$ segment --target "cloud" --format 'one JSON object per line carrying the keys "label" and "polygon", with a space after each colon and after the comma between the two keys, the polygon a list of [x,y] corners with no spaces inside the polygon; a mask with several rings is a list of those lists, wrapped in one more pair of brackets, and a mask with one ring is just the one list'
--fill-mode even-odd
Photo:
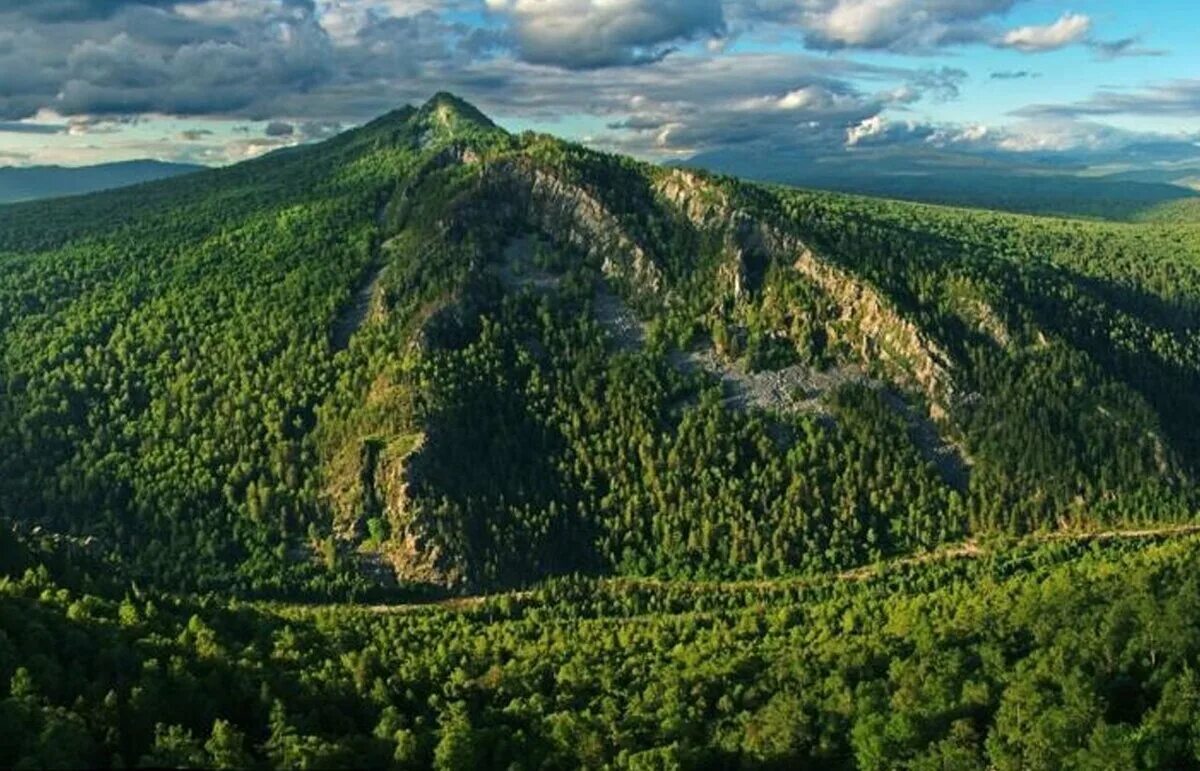
{"label": "cloud", "polygon": [[[618,78],[596,70],[574,72],[525,65],[516,76],[499,78],[481,104],[499,114],[521,115],[525,120],[551,120],[560,115],[587,114],[606,118],[607,130],[587,138],[593,143],[610,149],[651,157],[677,157],[716,147],[735,145],[775,146],[810,144],[840,148],[846,127],[882,110],[883,99],[852,87],[847,76],[900,79],[910,71],[882,71],[837,59],[796,54],[739,54],[716,57],[678,54],[651,67],[631,67]],[[509,69],[509,65],[492,61],[478,75]]]}
{"label": "cloud", "polygon": [[[519,118],[522,125],[572,118],[575,136],[609,149],[660,159],[731,146],[766,153],[789,148],[815,155],[890,144],[941,143],[988,153],[1032,141],[1022,131],[1009,136],[1004,128],[921,123],[922,105],[956,99],[968,76],[964,68],[886,58],[869,65],[829,51],[879,51],[923,55],[958,45],[1000,46],[1031,53],[1072,42],[1087,44],[1097,58],[1148,54],[1137,39],[1098,41],[1077,29],[1087,17],[1069,13],[1051,25],[1005,29],[1004,16],[1026,0],[143,0],[0,0],[0,121],[41,124],[58,119],[72,134],[121,132],[130,117],[150,115],[231,119],[216,135],[171,123],[157,152],[214,162],[244,158],[279,147],[331,136],[342,128],[444,89],[462,94],[498,118]],[[1032,106],[1029,124],[1114,112],[1114,100],[1139,95],[1110,90],[1076,104]],[[129,147],[143,131],[94,141],[96,147]],[[1036,73],[1017,69],[982,75],[995,80],[1036,77]],[[1160,101],[1159,114],[1169,114],[1167,93],[1144,92]],[[253,127],[237,134],[231,121]],[[814,53],[798,50],[797,38]]]}
{"label": "cloud", "polygon": [[909,80],[909,84],[923,94],[929,94],[937,101],[948,101],[958,98],[961,84],[968,78],[968,73],[963,69],[944,66],[939,68],[918,70]]}
{"label": "cloud", "polygon": [[846,133],[846,146],[853,146],[857,145],[872,138],[881,136],[886,132],[887,122],[882,116],[874,115],[849,128]]}
{"label": "cloud", "polygon": [[290,138],[258,137],[259,138],[239,139],[227,143],[221,149],[225,162],[235,162],[255,158],[272,151],[295,144]]}
{"label": "cloud", "polygon": [[988,20],[1008,12],[1020,0],[740,0],[736,17],[748,24],[764,22],[797,27],[802,31],[807,46],[820,50],[859,49],[904,52],[927,52],[943,46],[984,41],[993,33]]}
{"label": "cloud", "polygon": [[[260,120],[282,114],[281,104],[305,103],[290,113],[316,120],[347,118],[346,112],[321,113],[322,95],[338,95],[330,104],[340,112],[348,100],[339,96],[356,93],[375,110],[396,106],[380,83],[394,84],[403,78],[418,79],[428,61],[448,61],[459,55],[457,47],[472,34],[467,24],[446,22],[428,6],[453,7],[453,3],[344,0],[338,7],[354,6],[362,12],[352,31],[353,45],[341,46],[323,25],[320,7],[311,0],[211,0],[164,3],[96,2],[67,3],[69,16],[46,21],[42,5],[0,1],[0,120],[19,120],[47,107],[62,115],[113,115],[152,113],[179,115],[237,115]],[[353,117],[366,117],[368,107],[356,104]],[[400,18],[390,14],[403,10],[411,14]]]}
{"label": "cloud", "polygon": [[1142,47],[1140,38],[1134,37],[1127,37],[1121,39],[1109,41],[1091,40],[1086,43],[1091,48],[1097,59],[1106,60],[1125,57],[1151,57],[1164,56],[1168,53],[1164,50]]}
{"label": "cloud", "polygon": [[35,0],[31,3],[27,0],[0,0],[0,12],[19,11],[38,21],[48,23],[62,23],[105,19],[131,7],[152,7],[165,8],[175,6],[184,6],[201,0]]}
{"label": "cloud", "polygon": [[846,130],[845,148],[860,148],[871,146],[895,145],[928,142],[939,133],[939,129],[931,124],[914,121],[892,121],[878,114]]}
{"label": "cloud", "polygon": [[1092,22],[1087,15],[1067,13],[1051,24],[1042,26],[1025,26],[1013,29],[1007,32],[1000,41],[1000,45],[1013,48],[1028,53],[1039,53],[1058,49],[1083,40],[1091,30]]}
{"label": "cloud", "polygon": [[658,61],[671,52],[678,43],[703,38],[720,37],[725,27],[721,0],[486,0],[487,10],[506,21],[513,45],[521,58],[532,63],[553,65],[571,69],[584,69]]}
{"label": "cloud", "polygon": [[1102,89],[1085,100],[1063,104],[1038,104],[1018,109],[1014,114],[1025,117],[1065,117],[1123,115],[1138,116],[1200,117],[1200,79],[1182,79],[1154,85],[1138,90]]}
{"label": "cloud", "polygon": [[68,118],[67,133],[73,136],[96,134],[113,134],[118,133],[128,126],[137,124],[140,119],[137,115],[106,116],[74,115]]}
{"label": "cloud", "polygon": [[325,139],[333,136],[342,131],[344,127],[342,123],[338,121],[306,121],[299,126],[299,134],[307,141]]}
{"label": "cloud", "polygon": [[1086,165],[1137,162],[1145,165],[1182,160],[1195,160],[1200,158],[1196,135],[1172,135],[1141,131],[1132,131],[1091,121],[1060,117],[1032,118],[1004,126],[969,125],[960,127],[942,126],[925,140],[930,144],[943,149],[1018,159],[1051,160]]}
{"label": "cloud", "polygon": [[333,74],[322,38],[311,23],[281,26],[257,39],[208,40],[186,44],[166,52],[124,31],[105,41],[85,40],[74,47],[67,56],[67,77],[54,106],[62,114],[91,114],[155,112],[178,115],[201,115],[242,111],[276,92],[287,90],[306,91],[329,80]]}
{"label": "cloud", "polygon": [[295,128],[292,124],[282,121],[272,121],[267,124],[264,130],[265,135],[269,137],[291,137],[295,132]]}
{"label": "cloud", "polygon": [[450,11],[475,10],[480,4],[479,0],[316,0],[316,15],[322,27],[335,43],[342,46],[353,46],[358,44],[360,35],[365,31],[377,26],[380,22],[389,19],[415,18],[426,15],[431,16]]}
{"label": "cloud", "polygon": [[59,125],[39,123],[34,123],[18,121],[0,121],[0,133],[39,134],[60,134],[65,132],[67,128],[65,125]]}
{"label": "cloud", "polygon": [[1126,133],[1101,124],[1060,119],[1032,121],[1009,127],[1000,135],[995,138],[995,146],[1000,149],[1021,153],[1040,152],[1059,152],[1084,149],[1094,151],[1117,148],[1127,141]]}
{"label": "cloud", "polygon": [[991,80],[1016,80],[1037,78],[1042,77],[1040,73],[1027,70],[1011,70],[1007,71],[992,71],[989,76]]}
{"label": "cloud", "polygon": [[908,158],[920,161],[931,150],[946,157],[969,156],[1010,164],[1052,164],[1058,168],[1064,163],[1080,166],[1122,164],[1138,164],[1144,167],[1182,162],[1193,162],[1200,159],[1199,135],[1170,135],[1125,130],[1093,122],[1068,119],[1032,119],[1004,126],[977,124],[933,124],[916,121],[895,121],[878,115],[850,128],[846,132],[846,151],[852,153],[884,152],[895,158],[897,152],[908,154]]}

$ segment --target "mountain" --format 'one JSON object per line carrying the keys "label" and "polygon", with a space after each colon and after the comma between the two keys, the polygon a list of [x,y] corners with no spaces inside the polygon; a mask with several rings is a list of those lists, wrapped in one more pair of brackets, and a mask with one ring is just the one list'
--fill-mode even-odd
{"label": "mountain", "polygon": [[843,155],[816,158],[801,154],[732,149],[700,153],[682,165],[764,182],[938,204],[1002,210],[1011,212],[1128,221],[1161,219],[1200,222],[1200,195],[1194,187],[1195,165],[1175,164],[1169,167],[1113,171],[1070,166],[1057,159],[1030,158],[1026,163],[1015,163],[1013,158],[932,150],[896,152],[883,148],[854,148]]}
{"label": "mountain", "polygon": [[1058,220],[763,186],[709,173],[653,166],[536,134],[509,135],[461,99],[442,94],[329,140],[225,168],[84,197],[0,207],[0,641],[1,765],[532,767],[718,767],[1009,768],[1184,766],[1195,760],[1189,705],[1198,685],[1188,663],[1200,654],[1197,521],[1200,406],[1200,230],[1196,225]]}
{"label": "mountain", "polygon": [[39,199],[83,194],[131,185],[190,173],[206,168],[198,165],[172,163],[150,160],[136,160],[80,167],[42,166],[20,167],[0,167],[0,204]]}

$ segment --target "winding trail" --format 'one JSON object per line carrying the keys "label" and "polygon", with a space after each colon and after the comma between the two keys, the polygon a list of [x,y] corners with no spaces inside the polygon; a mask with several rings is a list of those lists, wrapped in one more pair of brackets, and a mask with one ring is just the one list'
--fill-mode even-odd
{"label": "winding trail", "polygon": [[[961,559],[978,559],[1000,550],[973,540],[948,544],[931,551],[893,559],[840,572],[787,578],[723,581],[699,581],[629,577],[602,578],[598,583],[603,586],[661,588],[683,587],[692,590],[725,591],[754,590],[815,585],[829,580],[849,582],[867,581],[889,570]],[[1125,529],[1085,532],[1056,532],[1039,534],[1005,545],[1009,547],[1064,541],[1101,541],[1145,539],[1168,537],[1183,537],[1200,533],[1200,523],[1152,528]],[[529,599],[535,595],[535,590],[523,590],[496,594],[459,597],[415,603],[377,604],[356,608],[376,613],[412,613],[436,609],[457,612],[470,611],[490,600],[506,597],[516,600]]]}

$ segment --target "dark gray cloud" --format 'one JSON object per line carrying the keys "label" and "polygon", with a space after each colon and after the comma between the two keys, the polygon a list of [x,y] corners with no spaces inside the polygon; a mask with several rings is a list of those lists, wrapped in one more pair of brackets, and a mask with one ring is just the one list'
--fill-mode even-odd
{"label": "dark gray cloud", "polygon": [[[529,68],[494,92],[505,100],[495,106],[501,114],[532,116],[580,112],[608,116],[607,132],[590,137],[591,142],[639,155],[684,156],[723,147],[757,148],[766,153],[781,148],[807,148],[812,152],[842,152],[849,129],[889,108],[903,108],[961,81],[963,74],[956,70],[913,70],[862,65],[844,59],[796,54],[743,54],[712,57],[680,54],[651,67],[629,67],[617,78],[598,72],[559,73],[552,70]],[[882,83],[877,90],[853,84]]]}
{"label": "dark gray cloud", "polygon": [[325,139],[335,135],[344,129],[344,125],[338,121],[306,121],[299,125],[299,134],[306,140],[316,140]]}
{"label": "dark gray cloud", "polygon": [[990,73],[989,78],[993,80],[1016,80],[1029,79],[1041,77],[1040,73],[1027,70],[1008,70],[1004,71],[994,71]]}
{"label": "dark gray cloud", "polygon": [[1073,118],[1083,116],[1133,115],[1138,116],[1200,117],[1200,79],[1185,79],[1159,84],[1136,90],[1107,89],[1099,91],[1086,100],[1062,104],[1037,104],[1017,110],[1014,114],[1026,117],[1041,117]]}
{"label": "dark gray cloud", "polygon": [[289,137],[295,134],[295,128],[292,124],[282,121],[270,121],[264,129],[264,134],[269,137]]}
{"label": "dark gray cloud", "polygon": [[1124,57],[1150,57],[1165,56],[1168,52],[1162,49],[1154,49],[1143,46],[1140,37],[1127,37],[1110,41],[1090,40],[1087,44],[1098,59],[1107,60]]}
{"label": "dark gray cloud", "polygon": [[141,118],[137,115],[102,116],[90,115],[77,115],[69,117],[67,127],[68,133],[74,135],[97,134],[112,134],[119,133],[126,127],[139,123]]}
{"label": "dark gray cloud", "polygon": [[652,62],[664,58],[679,42],[720,36],[726,28],[721,0],[485,0],[491,12],[506,21],[513,45],[525,61],[574,69],[583,69]]}
{"label": "dark gray cloud", "polygon": [[[261,120],[279,114],[275,105],[308,95],[318,105],[317,91],[379,90],[380,81],[420,77],[425,61],[452,58],[458,44],[470,31],[465,25],[448,23],[416,0],[387,0],[391,5],[417,8],[411,15],[396,18],[380,13],[365,13],[334,33],[311,0],[207,0],[165,3],[125,2],[62,2],[63,14],[45,22],[50,12],[34,3],[0,3],[0,119],[19,120],[46,108],[64,115],[159,113],[178,115],[238,115]],[[305,110],[297,112],[320,121],[344,116]],[[382,6],[383,2],[341,1],[350,8]]]}
{"label": "dark gray cloud", "polygon": [[119,12],[132,7],[157,7],[164,8],[198,2],[203,0],[0,0],[0,13],[11,12],[19,12],[28,17],[41,22],[54,23],[95,20],[108,18]]}
{"label": "dark gray cloud", "polygon": [[935,69],[926,69],[915,72],[909,79],[909,84],[923,95],[927,94],[940,101],[949,101],[959,97],[961,84],[968,78],[968,73],[962,69],[943,66]]}
{"label": "dark gray cloud", "polygon": [[67,128],[66,125],[58,124],[48,124],[10,121],[0,121],[0,133],[43,134],[60,134],[65,132]]}

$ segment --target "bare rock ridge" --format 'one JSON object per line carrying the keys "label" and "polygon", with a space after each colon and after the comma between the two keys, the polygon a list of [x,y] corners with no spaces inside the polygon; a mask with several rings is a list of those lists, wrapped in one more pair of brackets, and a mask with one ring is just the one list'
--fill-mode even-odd
{"label": "bare rock ridge", "polygon": [[954,390],[948,353],[902,316],[878,290],[834,264],[819,257],[798,237],[773,224],[753,219],[736,207],[725,192],[693,172],[673,171],[659,181],[659,194],[700,229],[724,229],[734,275],[734,291],[739,294],[747,290],[750,280],[748,266],[767,257],[773,257],[792,266],[837,303],[854,349],[863,362],[880,362],[904,385],[917,388],[927,396],[934,417],[944,417],[946,404]]}
{"label": "bare rock ridge", "polygon": [[518,224],[555,237],[560,244],[588,257],[601,259],[606,276],[649,293],[660,292],[663,283],[660,270],[648,254],[625,230],[618,219],[597,197],[580,185],[573,183],[525,158],[514,158],[488,164],[482,174],[479,205],[496,223]]}

